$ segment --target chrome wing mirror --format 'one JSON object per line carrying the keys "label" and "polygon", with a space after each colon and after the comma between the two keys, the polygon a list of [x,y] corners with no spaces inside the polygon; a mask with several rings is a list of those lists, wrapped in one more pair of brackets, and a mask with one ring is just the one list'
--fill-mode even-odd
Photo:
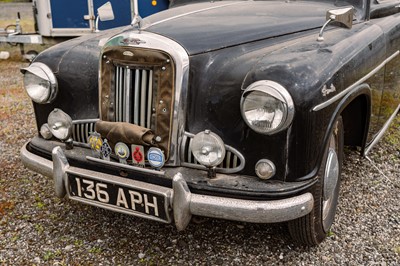
{"label": "chrome wing mirror", "polygon": [[322,27],[319,33],[319,35],[317,39],[319,41],[323,41],[324,39],[323,34],[326,27],[332,22],[337,22],[342,25],[350,29],[352,28],[352,25],[354,13],[354,9],[353,7],[349,7],[349,8],[336,9],[327,11],[326,16],[327,21],[325,23]]}
{"label": "chrome wing mirror", "polygon": [[101,6],[97,9],[97,15],[95,23],[95,31],[98,32],[99,32],[98,28],[98,24],[99,20],[101,21],[105,21],[114,20],[114,15],[112,6],[110,2],[107,2]]}

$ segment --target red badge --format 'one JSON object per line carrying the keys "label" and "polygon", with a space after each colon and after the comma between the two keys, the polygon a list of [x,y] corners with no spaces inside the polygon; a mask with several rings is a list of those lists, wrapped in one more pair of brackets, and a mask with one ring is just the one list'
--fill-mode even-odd
{"label": "red badge", "polygon": [[133,145],[131,146],[132,156],[132,164],[136,166],[143,167],[145,166],[145,161],[144,150],[143,146],[139,145]]}

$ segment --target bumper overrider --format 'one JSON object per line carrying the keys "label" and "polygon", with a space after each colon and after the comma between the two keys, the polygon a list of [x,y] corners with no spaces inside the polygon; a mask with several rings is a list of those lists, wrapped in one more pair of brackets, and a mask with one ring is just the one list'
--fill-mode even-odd
{"label": "bumper overrider", "polygon": [[[94,171],[76,167],[70,166],[62,148],[58,146],[52,150],[52,161],[30,152],[27,148],[28,143],[21,148],[21,158],[25,166],[34,171],[54,178],[56,195],[60,197],[66,196],[70,199],[103,208],[166,223],[174,222],[178,230],[186,229],[193,215],[256,223],[271,223],[289,221],[303,216],[312,211],[314,199],[312,194],[308,192],[300,195],[278,200],[249,200],[197,194],[191,192],[182,174],[178,172],[174,175],[171,188]],[[82,186],[86,186],[86,190],[82,190]]]}

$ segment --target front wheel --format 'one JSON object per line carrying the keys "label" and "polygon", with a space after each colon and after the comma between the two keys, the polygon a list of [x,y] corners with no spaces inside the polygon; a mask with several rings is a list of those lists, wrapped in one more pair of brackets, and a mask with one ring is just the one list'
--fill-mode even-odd
{"label": "front wheel", "polygon": [[326,237],[333,223],[336,211],[338,200],[340,185],[340,180],[343,157],[343,125],[342,118],[339,117],[335,124],[329,139],[329,141],[324,154],[322,164],[318,174],[318,181],[314,187],[313,196],[314,194],[314,208],[310,213],[293,221],[289,221],[289,231],[293,239],[300,243],[310,246],[316,245],[322,242]]}

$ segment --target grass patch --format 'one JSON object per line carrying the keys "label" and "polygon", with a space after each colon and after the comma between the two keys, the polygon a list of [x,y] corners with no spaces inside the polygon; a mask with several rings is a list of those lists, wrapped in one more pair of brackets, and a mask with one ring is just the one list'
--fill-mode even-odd
{"label": "grass patch", "polygon": [[398,114],[392,123],[391,127],[390,127],[385,136],[385,141],[389,143],[391,145],[397,147],[397,149],[400,149],[400,115]]}

